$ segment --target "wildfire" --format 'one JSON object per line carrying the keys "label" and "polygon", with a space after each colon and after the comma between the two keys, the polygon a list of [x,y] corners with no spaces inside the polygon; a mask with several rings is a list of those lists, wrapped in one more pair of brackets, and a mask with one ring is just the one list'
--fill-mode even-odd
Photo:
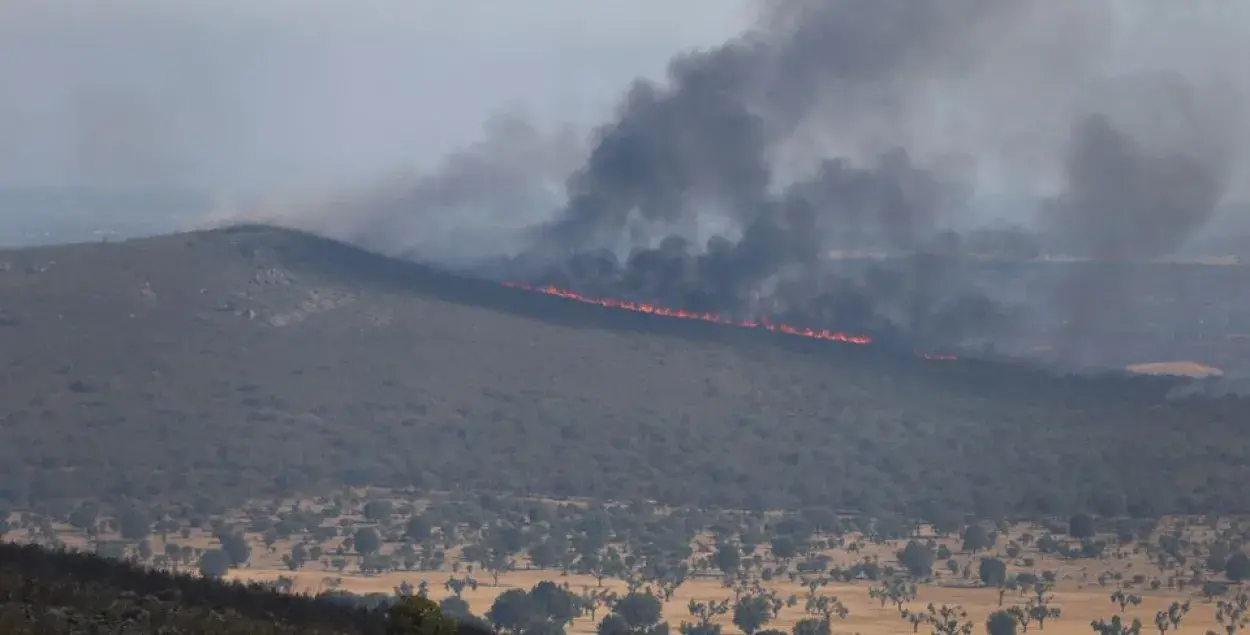
{"label": "wildfire", "polygon": [[594,305],[656,315],[748,328],[762,328],[769,331],[821,340],[833,341],[863,345],[871,343],[873,338],[865,335],[856,335],[822,329],[816,329],[780,324],[774,324],[765,319],[758,321],[740,321],[730,320],[711,313],[699,313],[635,302],[611,299],[588,297],[572,291],[551,286],[540,287],[516,282],[504,282],[504,286],[535,292]]}
{"label": "wildfire", "polygon": [[[769,322],[766,318],[759,321],[740,321],[730,320],[711,313],[700,313],[657,306],[651,304],[613,299],[588,297],[573,291],[552,286],[537,286],[516,282],[503,282],[503,286],[547,295],[604,307],[662,316],[693,320],[745,328],[762,328],[769,331],[821,340],[834,341],[860,345],[871,344],[872,338],[865,335],[855,335],[824,329],[813,329]],[[916,356],[925,360],[942,361],[952,361],[960,359],[957,355],[920,352],[916,351]]]}

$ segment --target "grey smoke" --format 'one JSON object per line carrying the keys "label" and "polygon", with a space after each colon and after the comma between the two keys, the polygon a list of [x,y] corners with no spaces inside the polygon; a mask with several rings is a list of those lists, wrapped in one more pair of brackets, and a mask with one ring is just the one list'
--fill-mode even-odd
{"label": "grey smoke", "polygon": [[[1074,255],[1126,259],[1163,257],[1175,251],[1187,237],[1210,220],[1227,189],[1238,145],[1237,122],[1243,111],[1230,92],[1214,86],[1201,93],[1185,77],[1175,74],[1156,74],[1121,78],[1105,87],[1112,104],[1133,105],[1136,113],[1120,107],[1119,117],[1100,112],[1082,116],[1074,123],[1065,157],[1066,191],[1047,202],[1043,226],[1062,249]],[[1212,96],[1223,96],[1225,103],[1209,104]]]}
{"label": "grey smoke", "polygon": [[[855,314],[907,330],[920,339],[986,334],[1004,327],[1012,308],[998,303],[994,289],[983,289],[959,262],[962,218],[977,187],[975,161],[984,155],[1010,173],[1019,145],[1054,156],[1062,191],[1045,199],[1035,241],[1057,255],[1146,260],[1168,255],[1209,218],[1226,191],[1236,153],[1216,145],[1243,138],[1229,119],[1231,99],[1209,99],[1175,71],[1154,82],[1108,76],[1103,67],[1117,27],[1113,6],[1097,3],[1052,3],[1043,15],[1034,3],[968,1],[937,3],[796,0],[769,3],[757,28],[719,47],[674,58],[666,86],[639,80],[630,89],[615,120],[601,128],[585,165],[569,179],[567,207],[540,230],[535,255],[558,262],[548,280],[680,304],[696,310],[789,312],[799,318],[847,320],[816,307],[838,304],[827,289],[854,295]],[[1000,73],[1021,88],[1020,70],[1030,71],[1033,93],[1015,96],[1023,113],[998,113],[1052,126],[1059,120],[1026,102],[1029,98],[1076,120],[1067,144],[1022,136],[1012,128],[939,143],[921,133],[931,116],[920,105],[942,84],[965,89],[992,88]],[[859,143],[858,157],[822,156],[810,173],[782,186],[774,164],[796,133],[817,125]],[[830,249],[882,251],[903,257],[853,272],[821,260]],[[1053,295],[1058,321],[1089,323],[1088,293]],[[630,251],[623,262],[603,255],[570,275],[557,264],[574,252]],[[1006,37],[1039,25],[1071,37],[1014,45]],[[1146,118],[1124,116],[1143,99],[1163,102]],[[1042,60],[1030,66],[1001,65],[1028,56]],[[875,132],[856,140],[860,127]],[[1072,284],[1088,282],[1081,271]]]}
{"label": "grey smoke", "polygon": [[[1228,16],[1174,16],[1164,4],[1071,1],[975,0],[925,4],[899,0],[779,0],[763,3],[755,26],[720,45],[679,54],[670,61],[665,81],[640,79],[626,86],[615,115],[593,131],[586,148],[548,153],[535,148],[521,154],[492,139],[409,183],[341,202],[342,234],[375,249],[456,265],[491,255],[519,258],[490,266],[492,274],[567,285],[588,292],[665,302],[695,310],[779,316],[835,328],[906,331],[911,339],[939,344],[1024,334],[1067,341],[1066,356],[1080,357],[1090,338],[1121,319],[1114,293],[1129,286],[1124,269],[1074,269],[1060,283],[1025,287],[1017,280],[985,277],[962,255],[980,253],[1150,260],[1168,256],[1205,225],[1228,194],[1245,188],[1241,100],[1245,79],[1218,73],[1239,33],[1215,29]],[[987,218],[973,212],[988,193],[1026,202]],[[1150,54],[1143,42],[1160,35],[1192,45]],[[877,255],[870,264],[829,258],[833,252]],[[567,171],[562,189],[542,189]]]}
{"label": "grey smoke", "polygon": [[[1045,324],[1067,323],[1086,336],[1122,319],[1110,292],[1130,286],[1132,273],[1076,267],[1063,284],[1032,285],[998,272],[989,276],[963,256],[993,252],[1009,257],[1036,254],[1144,260],[1166,257],[1209,229],[1221,205],[1247,196],[1245,78],[1228,61],[1250,57],[1250,9],[1235,3],[1108,0],[949,0],[771,0],[758,3],[758,20],[736,36],[674,55],[662,80],[627,78],[654,72],[577,66],[575,51],[552,73],[550,59],[514,64],[509,75],[485,76],[465,59],[480,48],[456,41],[408,13],[385,16],[407,26],[385,31],[325,9],[320,19],[276,1],[265,5],[268,21],[217,17],[207,4],[185,12],[135,0],[126,14],[94,17],[112,27],[86,32],[119,60],[103,90],[66,92],[91,99],[43,94],[45,103],[84,103],[83,126],[7,125],[32,153],[10,152],[11,174],[51,165],[85,166],[78,172],[105,180],[246,182],[253,187],[324,185],[330,192],[311,205],[280,200],[264,212],[391,254],[460,267],[475,261],[494,275],[561,281],[583,288],[732,312],[789,315],[832,327],[899,328],[926,342],[994,334],[1048,337]],[[546,97],[532,117],[501,116],[461,152],[445,152],[448,109],[425,108],[426,102],[453,103],[472,92],[489,111],[509,107],[494,88],[503,85]],[[593,125],[558,108],[601,76],[620,97],[616,110]],[[144,64],[125,65],[116,40],[166,33],[165,56],[140,55]],[[517,8],[475,18],[500,37],[518,24],[547,20]],[[101,133],[103,105],[126,112],[138,148]],[[61,51],[52,69],[92,86],[55,37],[26,50]],[[691,23],[723,13],[710,4],[700,9],[669,8],[666,23]],[[584,3],[560,5],[599,27],[620,20]],[[640,37],[621,47],[621,56],[667,57]],[[446,158],[419,172],[402,166],[433,146]],[[30,116],[39,100],[26,95],[0,125]],[[31,129],[49,131],[72,161],[38,144]],[[10,64],[0,70],[37,88],[36,71]],[[125,85],[165,88],[181,98],[167,102]],[[519,41],[486,57],[526,59]],[[195,80],[187,61],[201,60],[207,82]],[[333,34],[314,47],[303,31]],[[558,123],[592,131],[579,140]],[[127,157],[120,169],[97,157]],[[834,257],[867,252],[871,262]]]}

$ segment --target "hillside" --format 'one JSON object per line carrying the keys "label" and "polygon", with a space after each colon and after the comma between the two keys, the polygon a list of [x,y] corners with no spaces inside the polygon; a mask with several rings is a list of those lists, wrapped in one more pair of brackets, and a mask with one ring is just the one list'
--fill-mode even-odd
{"label": "hillside", "polygon": [[[313,597],[282,592],[259,584],[227,583],[217,580],[145,569],[134,564],[90,555],[0,543],[0,631],[8,635],[70,633],[261,635],[363,635],[436,633],[384,611],[396,598],[389,596],[372,611],[368,603],[377,597],[327,593]],[[466,620],[443,633],[462,635],[491,635],[490,631]]]}
{"label": "hillside", "polygon": [[0,507],[79,497],[172,499],[212,506],[270,493],[344,483],[492,490],[749,507],[790,507],[818,503],[844,508],[922,513],[943,506],[990,515],[1006,511],[1217,511],[1249,508],[1245,404],[1237,400],[1169,403],[1161,398],[1167,380],[1064,379],[1016,368],[968,362],[927,362],[869,347],[810,341],[607,310],[447,276],[303,234],[258,226],[113,243],[0,251],[0,382]]}

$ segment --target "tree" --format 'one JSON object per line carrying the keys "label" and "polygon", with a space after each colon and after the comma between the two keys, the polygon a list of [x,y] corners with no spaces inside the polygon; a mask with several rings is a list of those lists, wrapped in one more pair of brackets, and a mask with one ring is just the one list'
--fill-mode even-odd
{"label": "tree", "polygon": [[762,595],[753,594],[740,597],[733,608],[732,623],[740,629],[747,635],[752,635],[765,625],[770,622],[773,616],[772,606],[767,597]]}
{"label": "tree", "polygon": [[997,585],[997,590],[998,602],[997,606],[1002,607],[1006,593],[1010,590],[1012,591],[1020,589],[1019,576],[1006,578]]}
{"label": "tree", "polygon": [[461,598],[453,595],[443,598],[439,603],[439,607],[442,613],[450,617],[457,618],[468,616],[472,614],[468,602]]}
{"label": "tree", "polygon": [[797,621],[792,630],[792,635],[831,635],[831,628],[829,622],[823,619],[813,618],[805,618]]}
{"label": "tree", "polygon": [[1026,610],[1031,618],[1038,624],[1039,630],[1044,630],[1044,624],[1047,619],[1058,618],[1061,614],[1061,610],[1057,607],[1050,606],[1054,596],[1049,592],[1053,589],[1053,582],[1038,582],[1033,585],[1033,595],[1026,604]]}
{"label": "tree", "polygon": [[377,553],[381,547],[381,540],[376,530],[370,527],[365,527],[357,530],[352,537],[354,547],[357,552],[362,555],[371,555]]}
{"label": "tree", "polygon": [[215,579],[223,577],[228,571],[231,565],[230,559],[221,549],[208,549],[203,552],[199,561],[199,568],[201,575],[207,578]]}
{"label": "tree", "polygon": [[1250,577],[1250,558],[1245,553],[1238,551],[1230,556],[1225,564],[1225,574],[1229,581],[1240,583]]}
{"label": "tree", "polygon": [[630,635],[631,631],[630,627],[622,617],[613,613],[608,615],[600,622],[596,628],[597,635]]}
{"label": "tree", "polygon": [[1234,635],[1250,622],[1250,616],[1246,613],[1250,605],[1250,596],[1243,592],[1231,600],[1217,600],[1216,620],[1224,629],[1227,635]]}
{"label": "tree", "polygon": [[230,560],[231,566],[237,567],[247,563],[249,561],[251,553],[251,547],[248,543],[245,538],[238,534],[230,532],[224,532],[217,535],[217,538],[221,545],[221,548]]}
{"label": "tree", "polygon": [[444,583],[445,590],[450,591],[455,598],[460,598],[464,588],[468,587],[472,585],[472,579],[468,577],[463,578],[459,578],[452,576],[447,579]]}
{"label": "tree", "polygon": [[962,535],[962,550],[974,554],[978,551],[991,548],[997,540],[997,536],[986,529],[984,525],[978,523],[967,526]]}
{"label": "tree", "polygon": [[615,602],[616,594],[610,590],[601,588],[593,589],[589,587],[583,587],[583,591],[579,594],[579,598],[582,610],[589,613],[592,621],[597,620],[597,611],[602,607],[607,606]]}
{"label": "tree", "polygon": [[1096,523],[1094,517],[1088,514],[1077,514],[1070,517],[1069,524],[1068,533],[1072,538],[1081,539],[1086,539],[1093,538],[1096,534]]}
{"label": "tree", "polygon": [[849,609],[835,596],[818,595],[814,590],[809,590],[806,598],[805,613],[820,615],[825,621],[830,623],[834,616],[844,620],[849,614]]}
{"label": "tree", "polygon": [[1010,613],[1000,610],[990,614],[986,620],[985,629],[988,635],[1016,635],[1017,629],[1017,623]]}
{"label": "tree", "polygon": [[503,547],[492,547],[483,551],[483,558],[479,561],[483,568],[487,570],[491,575],[495,586],[499,586],[499,577],[505,572],[511,570],[514,566],[514,553],[506,551]]}
{"label": "tree", "polygon": [[798,555],[798,546],[796,540],[792,537],[788,535],[782,535],[774,538],[771,542],[771,551],[774,557],[780,562],[786,562]]}
{"label": "tree", "polygon": [[630,631],[639,631],[648,630],[660,622],[662,615],[662,605],[659,599],[648,593],[629,593],[617,599],[612,608],[613,613],[623,619]]}
{"label": "tree", "polygon": [[924,518],[928,521],[932,529],[937,535],[946,536],[958,531],[963,522],[963,518],[953,510],[945,506],[928,505],[929,509],[923,514]]}
{"label": "tree", "polygon": [[1128,605],[1139,606],[1143,599],[1138,595],[1128,594],[1121,588],[1112,593],[1109,597],[1114,604],[1118,605],[1121,613],[1123,613]]}
{"label": "tree", "polygon": [[408,539],[414,543],[421,543],[431,537],[432,529],[430,522],[423,515],[413,515],[407,521],[405,527],[405,534]]}
{"label": "tree", "polygon": [[376,523],[389,520],[393,511],[393,503],[389,500],[372,500],[365,504],[363,510],[363,515],[367,521]]}
{"label": "tree", "polygon": [[579,598],[567,589],[549,581],[539,581],[529,592],[534,609],[545,618],[562,626],[571,622],[581,614],[581,604]]}
{"label": "tree", "polygon": [[928,613],[916,611],[904,610],[900,613],[900,616],[911,624],[912,629],[912,633],[918,633],[919,626],[928,622],[929,622],[930,617]]}
{"label": "tree", "polygon": [[888,602],[894,604],[901,614],[906,604],[917,597],[917,584],[896,577],[882,586],[869,588],[869,597],[878,599],[883,607]]}
{"label": "tree", "polygon": [[1094,631],[1100,635],[1140,635],[1142,624],[1140,619],[1134,618],[1130,625],[1125,625],[1120,615],[1115,615],[1109,622],[1104,620],[1096,620],[1091,622],[1091,626]]}
{"label": "tree", "polygon": [[1200,590],[1201,593],[1209,604],[1215,597],[1222,595],[1227,592],[1228,588],[1226,584],[1218,581],[1207,581],[1202,586]]}
{"label": "tree", "polygon": [[719,545],[714,557],[717,568],[728,576],[734,576],[738,571],[741,565],[741,558],[740,551],[735,545],[726,543]]}
{"label": "tree", "polygon": [[693,623],[683,621],[680,625],[678,630],[683,635],[720,635],[722,628],[712,621],[718,616],[728,613],[729,609],[729,600],[700,602],[692,598],[687,606],[688,611],[691,616],[697,619],[697,622]]}
{"label": "tree", "polygon": [[802,510],[802,515],[811,525],[816,532],[822,533],[826,533],[836,528],[838,520],[836,513],[831,509],[827,507],[810,507]]}
{"label": "tree", "polygon": [[1030,612],[1023,607],[1019,606],[1011,606],[1004,611],[1013,618],[1020,627],[1021,633],[1027,633],[1029,626],[1032,622],[1032,616]]}
{"label": "tree", "polygon": [[80,530],[89,531],[94,530],[99,513],[98,506],[93,503],[88,502],[80,505],[71,513],[68,520],[71,525]]}
{"label": "tree", "polygon": [[310,558],[310,554],[306,545],[301,542],[293,544],[290,556],[291,561],[294,566],[293,569],[301,568]]}
{"label": "tree", "polygon": [[974,627],[973,622],[969,620],[966,611],[957,605],[952,606],[944,605],[938,607],[931,603],[927,606],[928,614],[927,622],[931,625],[933,635],[971,635]]}
{"label": "tree", "polygon": [[983,557],[980,561],[978,569],[978,575],[983,584],[989,586],[1000,587],[1006,582],[1007,574],[1006,564],[1001,559],[990,557]]}
{"label": "tree", "polygon": [[536,617],[536,608],[530,594],[523,590],[514,588],[506,591],[497,596],[485,616],[496,628],[514,633],[519,635]]}
{"label": "tree", "polygon": [[145,511],[132,505],[121,512],[118,520],[120,532],[123,539],[133,541],[144,539],[150,535],[151,519]]}
{"label": "tree", "polygon": [[933,550],[918,541],[912,540],[901,550],[897,554],[898,560],[908,571],[911,576],[919,579],[931,576],[934,557]]}
{"label": "tree", "polygon": [[1190,609],[1190,601],[1182,603],[1175,601],[1165,610],[1158,611],[1155,616],[1155,624],[1157,629],[1161,635],[1165,635],[1168,630],[1177,630],[1181,622]]}
{"label": "tree", "polygon": [[385,635],[455,635],[458,630],[456,622],[442,613],[433,601],[417,596],[410,596],[399,599],[387,610]]}
{"label": "tree", "polygon": [[549,537],[530,547],[528,552],[531,564],[541,570],[560,566],[564,556],[568,549],[567,543],[561,539],[549,536]]}

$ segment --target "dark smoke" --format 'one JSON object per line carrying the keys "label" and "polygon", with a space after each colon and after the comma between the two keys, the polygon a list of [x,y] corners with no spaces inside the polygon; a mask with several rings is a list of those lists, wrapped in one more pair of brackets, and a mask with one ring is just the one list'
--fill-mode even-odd
{"label": "dark smoke", "polygon": [[1179,77],[1171,76],[1137,84],[1134,96],[1155,106],[1150,126],[1181,121],[1186,129],[1166,148],[1155,150],[1144,146],[1102,112],[1082,117],[1074,124],[1064,164],[1067,180],[1067,191],[1046,203],[1045,219],[1050,237],[1074,256],[1122,259],[1156,258],[1173,253],[1189,235],[1210,220],[1225,193],[1229,177],[1231,148],[1217,147],[1232,140],[1215,137],[1228,129],[1224,121],[1205,119],[1214,113],[1194,110],[1192,89]]}
{"label": "dark smoke", "polygon": [[[1120,292],[1150,284],[1128,267],[1058,266],[1037,280],[1019,262],[1056,257],[1138,262],[1168,257],[1212,219],[1218,205],[1246,181],[1238,151],[1247,139],[1239,93],[1244,78],[1220,75],[1217,62],[1235,58],[1211,41],[1244,42],[1210,30],[1230,20],[1173,22],[1163,5],[1067,0],[1039,3],[1022,0],[776,0],[765,3],[756,27],[714,48],[681,54],[670,62],[665,83],[639,80],[628,87],[612,120],[595,130],[585,151],[550,152],[544,136],[489,133],[485,144],[450,158],[441,169],[341,207],[350,219],[338,233],[377,250],[474,270],[484,275],[739,317],[771,317],[818,328],[893,333],[930,346],[1062,340],[1075,361],[1127,317]],[[535,202],[535,183],[562,178],[563,194],[547,208]],[[1016,200],[987,221],[977,209],[988,193]],[[1156,24],[1175,46],[1163,47],[1141,24]]]}
{"label": "dark smoke", "polygon": [[[589,291],[629,295],[700,311],[784,315],[834,324],[840,328],[983,329],[1001,312],[973,289],[952,289],[959,276],[946,245],[940,228],[966,203],[973,184],[950,181],[917,162],[902,148],[887,150],[866,165],[845,158],[823,159],[812,174],[776,192],[771,156],[806,121],[816,115],[830,92],[848,108],[879,97],[890,108],[889,82],[958,75],[981,40],[977,33],[1011,10],[1013,3],[968,0],[940,5],[896,0],[847,1],[779,2],[770,7],[760,28],[714,50],[683,56],[671,63],[668,87],[637,81],[622,105],[618,120],[602,129],[585,165],[568,180],[568,208],[539,232],[536,254],[562,263],[546,279]],[[842,273],[823,257],[832,249],[883,251],[919,259]],[[603,252],[630,250],[623,263]],[[703,244],[694,241],[710,227],[715,233]]]}
{"label": "dark smoke", "polygon": [[[1203,104],[1193,87],[1175,74],[1111,80],[1090,76],[1093,111],[1077,117],[1062,163],[1067,182],[1063,192],[1043,202],[1041,224],[1034,232],[956,232],[977,185],[950,155],[919,162],[903,146],[885,150],[869,161],[843,157],[822,159],[811,174],[779,188],[774,156],[803,126],[825,117],[849,125],[874,118],[907,121],[911,82],[964,81],[985,61],[992,36],[1031,15],[1020,3],[967,1],[939,3],[846,0],[772,3],[757,29],[719,48],[674,59],[667,87],[638,81],[622,104],[618,120],[602,128],[586,162],[568,181],[568,205],[557,218],[541,227],[529,260],[552,262],[537,278],[587,292],[644,299],[689,309],[752,317],[764,314],[829,328],[903,332],[922,343],[954,344],[1034,328],[1019,316],[1025,312],[980,283],[968,250],[978,247],[1005,255],[1046,253],[1077,258],[1147,260],[1169,255],[1210,218],[1227,189],[1232,153],[1216,146],[1232,109]],[[1095,333],[1115,313],[1105,291],[1119,274],[1083,269],[1047,294],[1059,323],[1080,325]],[[877,256],[870,262],[830,259],[835,252]],[[1160,119],[1181,122],[1166,134],[1157,134]],[[1143,118],[1141,102],[1153,104]]]}
{"label": "dark smoke", "polygon": [[[1087,363],[1097,356],[1097,340],[1109,338],[1127,317],[1121,309],[1142,286],[1158,286],[1158,280],[1144,279],[1141,269],[1114,264],[1164,258],[1176,252],[1190,236],[1210,221],[1228,189],[1236,142],[1229,117],[1237,116],[1236,97],[1226,92],[1222,102],[1211,103],[1210,94],[1220,95],[1220,91],[1200,91],[1176,74],[1151,74],[1122,78],[1105,86],[1103,91],[1122,125],[1102,111],[1082,116],[1073,124],[1065,157],[1066,191],[1044,203],[1042,230],[1056,251],[1106,264],[1086,267],[1063,281],[1056,294],[1059,320],[1065,326],[1054,339],[1061,345],[1060,355],[1071,363]],[[1168,292],[1184,297],[1184,289],[1157,289]],[[1163,140],[1149,146],[1137,138]]]}

